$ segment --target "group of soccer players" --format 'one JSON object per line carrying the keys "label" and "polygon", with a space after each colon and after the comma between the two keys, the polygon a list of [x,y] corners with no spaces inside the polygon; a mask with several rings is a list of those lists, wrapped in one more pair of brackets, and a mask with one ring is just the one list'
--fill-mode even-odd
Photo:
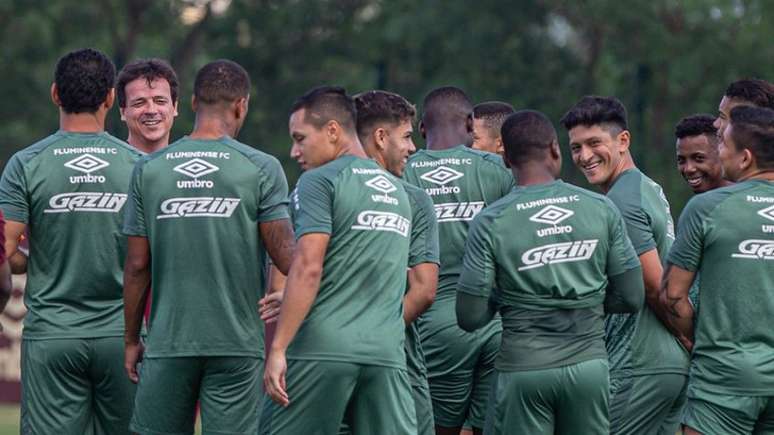
{"label": "group of soccer players", "polygon": [[[676,232],[663,189],[635,166],[625,108],[616,98],[584,96],[562,118],[573,162],[602,195],[561,181],[562,154],[553,124],[544,114],[492,101],[475,106],[461,89],[443,86],[426,94],[417,126],[427,146],[418,152],[413,142],[416,108],[400,95],[376,90],[349,96],[343,88],[322,86],[302,95],[289,110],[290,155],[305,171],[291,193],[278,159],[235,140],[248,114],[251,84],[246,70],[230,60],[213,61],[197,71],[191,101],[196,121],[191,133],[170,144],[170,131],[178,110],[178,79],[170,66],[160,59],[137,59],[119,72],[102,52],[82,48],[60,58],[50,94],[60,113],[60,131],[13,155],[0,180],[0,208],[6,217],[0,283],[8,294],[7,271],[28,274],[22,352],[22,433],[192,434],[198,408],[204,433],[294,434],[458,434],[467,427],[475,434],[673,434],[682,427],[686,434],[774,433],[774,301],[774,85],[758,79],[734,81],[720,101],[719,116],[695,115],[682,119],[675,130],[677,167],[696,195],[683,212]],[[116,98],[129,134],[126,143],[104,132],[105,118]],[[30,254],[18,250],[19,239],[28,233]]]}

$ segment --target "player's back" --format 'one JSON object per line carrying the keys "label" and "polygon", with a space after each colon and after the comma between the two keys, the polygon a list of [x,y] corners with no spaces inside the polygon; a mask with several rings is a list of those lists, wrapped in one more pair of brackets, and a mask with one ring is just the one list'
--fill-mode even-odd
{"label": "player's back", "polygon": [[120,336],[123,332],[122,274],[126,245],[120,229],[132,169],[139,154],[125,143],[105,133],[76,133],[61,131],[15,154],[6,166],[0,191],[0,205],[5,213],[6,219],[26,223],[29,229],[30,251],[25,301],[28,311],[24,323],[24,337],[32,339]]}
{"label": "player's back", "polygon": [[[510,194],[486,208],[473,222],[465,265],[467,270],[482,270],[474,263],[479,261],[496,271],[494,296],[502,316],[503,340],[496,364],[497,369],[503,371],[532,370],[565,366],[589,360],[607,358],[604,341],[603,308],[609,275],[616,275],[639,265],[637,259],[625,235],[622,219],[611,202],[602,196],[558,180],[551,183],[517,187]],[[484,283],[467,282],[463,275],[459,291],[469,288],[472,294],[479,292]],[[477,259],[473,252],[489,252],[490,260]],[[518,237],[514,237],[513,229],[518,229]]]}
{"label": "player's back", "polygon": [[513,176],[505,167],[501,157],[495,154],[474,150],[462,145],[444,150],[420,150],[409,158],[403,177],[407,181],[424,189],[433,201],[439,228],[440,256],[441,261],[438,290],[436,301],[453,300],[457,280],[461,270],[466,236],[470,224],[474,217],[489,204],[506,195],[513,186]]}
{"label": "player's back", "polygon": [[699,262],[698,271],[701,275],[699,297],[701,309],[698,315],[691,371],[692,387],[701,388],[706,387],[733,395],[769,395],[774,388],[774,334],[770,321],[774,315],[774,181],[750,180],[715,190],[693,197],[681,216],[679,231],[691,234],[690,240],[703,240],[703,245],[696,247],[676,244],[669,256],[670,263]]}
{"label": "player's back", "polygon": [[129,234],[146,235],[150,243],[153,287],[147,353],[150,357],[199,356],[214,355],[261,356],[263,347],[262,326],[256,307],[264,288],[266,255],[258,230],[259,222],[287,218],[286,199],[287,185],[279,163],[275,158],[227,137],[214,140],[199,140],[185,137],[159,152],[145,157],[136,168],[130,200],[139,205],[135,212],[131,207],[124,232]]}
{"label": "player's back", "polygon": [[331,235],[324,259],[320,288],[312,308],[287,351],[288,359],[328,360],[406,368],[403,348],[404,328],[402,313],[402,299],[405,287],[411,224],[411,211],[408,197],[402,183],[371,160],[347,155],[303,174],[293,194],[291,207],[297,239],[309,233],[325,233]]}

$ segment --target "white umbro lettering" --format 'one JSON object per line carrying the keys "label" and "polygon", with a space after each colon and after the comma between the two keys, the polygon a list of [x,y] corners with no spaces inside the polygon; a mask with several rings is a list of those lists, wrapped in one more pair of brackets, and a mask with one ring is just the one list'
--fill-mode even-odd
{"label": "white umbro lettering", "polygon": [[524,253],[521,258],[523,266],[517,269],[520,271],[532,269],[556,263],[573,262],[581,261],[589,259],[593,254],[599,241],[595,239],[551,244],[540,246],[529,250]]}
{"label": "white umbro lettering", "polygon": [[738,253],[731,254],[731,257],[736,258],[758,259],[769,260],[774,260],[774,240],[754,239],[749,239],[741,242],[738,246]]}
{"label": "white umbro lettering", "polygon": [[430,182],[434,184],[443,186],[450,182],[458,179],[464,177],[464,174],[458,171],[444,166],[441,166],[420,176],[420,178],[426,181]]}
{"label": "white umbro lettering", "polygon": [[357,224],[352,226],[351,229],[360,230],[370,230],[394,232],[404,237],[408,236],[410,228],[410,220],[396,213],[366,210],[359,213],[357,220]]}
{"label": "white umbro lettering", "polygon": [[156,217],[156,219],[178,218],[185,217],[222,217],[227,218],[231,216],[238,206],[241,200],[237,198],[207,197],[189,197],[185,198],[171,198],[161,202],[160,209],[161,214]]}
{"label": "white umbro lettering", "polygon": [[483,201],[477,201],[475,202],[443,203],[434,205],[437,220],[440,224],[442,222],[461,221],[471,221],[484,208],[485,204]]}
{"label": "white umbro lettering", "polygon": [[49,202],[49,208],[44,210],[44,213],[92,212],[103,212],[118,213],[128,198],[126,194],[103,192],[74,192],[72,193],[64,193],[53,196]]}
{"label": "white umbro lettering", "polygon": [[90,173],[107,167],[111,164],[104,160],[89,154],[84,154],[63,164],[64,166],[70,169],[85,173],[86,175],[70,176],[68,181],[72,184],[99,183],[106,183],[106,177],[102,175],[93,175]]}

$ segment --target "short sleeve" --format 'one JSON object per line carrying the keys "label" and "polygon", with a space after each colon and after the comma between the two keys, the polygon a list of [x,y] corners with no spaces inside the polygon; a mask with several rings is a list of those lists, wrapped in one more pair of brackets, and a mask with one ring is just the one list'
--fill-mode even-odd
{"label": "short sleeve", "polygon": [[270,157],[265,160],[262,168],[263,178],[261,182],[260,195],[258,207],[258,222],[265,222],[280,219],[286,219],[289,217],[287,208],[288,202],[288,184],[283,170],[278,160],[274,157]]}
{"label": "short sleeve", "polygon": [[606,274],[609,276],[614,276],[635,268],[641,265],[636,252],[625,230],[625,224],[621,215],[612,203],[608,203],[607,207],[609,211],[608,217],[609,221],[608,229],[609,247],[607,259]]}
{"label": "short sleeve", "polygon": [[10,160],[7,164],[0,181],[0,210],[2,210],[6,219],[22,223],[27,224],[29,219],[29,205],[26,179],[22,162],[17,153]]}
{"label": "short sleeve", "polygon": [[440,264],[439,244],[438,233],[438,225],[432,201],[425,193],[418,189],[414,192],[408,192],[412,199],[412,226],[409,259],[409,268],[422,263],[433,263]]}
{"label": "short sleeve", "polygon": [[491,232],[491,225],[486,224],[490,221],[484,215],[480,215],[473,220],[466,243],[462,271],[459,279],[458,290],[474,296],[490,297],[495,278],[495,262],[494,249]]}
{"label": "short sleeve", "polygon": [[129,236],[134,236],[147,237],[147,233],[142,192],[142,171],[144,160],[140,160],[135,166],[133,171],[129,188],[128,197],[125,207],[124,215],[123,234]]}
{"label": "short sleeve", "polygon": [[627,234],[635,251],[638,256],[656,248],[657,245],[650,225],[652,221],[640,204],[640,194],[638,193],[622,197],[623,191],[621,194],[613,195],[609,197],[618,208],[624,220]]}
{"label": "short sleeve", "polygon": [[332,220],[333,182],[321,168],[307,172],[302,175],[292,196],[293,218],[295,233],[297,239],[307,233],[332,233]]}
{"label": "short sleeve", "polygon": [[682,213],[679,220],[676,239],[671,248],[667,258],[668,262],[686,270],[694,272],[698,270],[703,249],[704,229],[704,223],[706,219],[706,214],[700,204],[699,197],[693,197]]}

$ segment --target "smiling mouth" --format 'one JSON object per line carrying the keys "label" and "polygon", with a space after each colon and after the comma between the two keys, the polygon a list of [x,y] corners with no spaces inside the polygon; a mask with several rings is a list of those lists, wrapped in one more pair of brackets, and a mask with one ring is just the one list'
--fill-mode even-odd
{"label": "smiling mouth", "polygon": [[697,187],[702,184],[703,180],[704,180],[704,176],[700,175],[696,176],[686,177],[685,178],[688,184],[692,187]]}
{"label": "smiling mouth", "polygon": [[601,161],[597,161],[595,162],[582,165],[582,169],[587,172],[590,172],[596,169],[601,165]]}
{"label": "smiling mouth", "polygon": [[141,121],[141,123],[142,125],[150,127],[155,126],[161,123],[161,120],[143,120],[145,121]]}

